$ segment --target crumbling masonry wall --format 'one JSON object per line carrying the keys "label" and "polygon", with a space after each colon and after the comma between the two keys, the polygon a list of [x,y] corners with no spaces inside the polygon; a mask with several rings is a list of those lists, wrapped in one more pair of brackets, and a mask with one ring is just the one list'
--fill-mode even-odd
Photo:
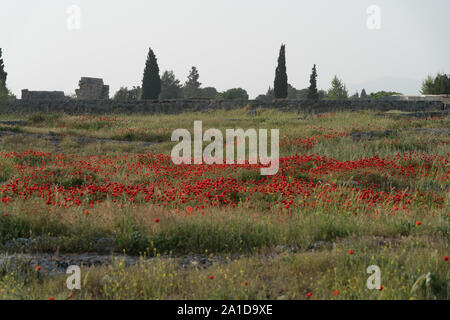
{"label": "crumbling masonry wall", "polygon": [[367,110],[382,111],[397,110],[409,112],[449,111],[450,105],[440,101],[390,101],[356,100],[340,101],[326,100],[322,101],[278,100],[267,102],[252,100],[248,101],[226,100],[221,101],[215,100],[178,100],[156,101],[133,101],[99,100],[83,100],[71,99],[58,101],[52,100],[47,101],[23,100],[15,100],[6,102],[0,106],[0,113],[31,113],[35,112],[54,113],[62,112],[70,114],[125,114],[136,113],[147,114],[164,113],[171,114],[189,111],[208,111],[218,109],[225,109],[230,110],[245,107],[252,109],[276,109],[285,111],[323,113],[327,112]]}
{"label": "crumbling masonry wall", "polygon": [[29,101],[36,100],[45,101],[54,100],[58,101],[65,100],[66,98],[63,91],[30,91],[27,89],[23,89],[22,92],[21,99],[25,101]]}
{"label": "crumbling masonry wall", "polygon": [[77,99],[84,100],[103,100],[109,98],[109,86],[103,84],[103,79],[97,78],[82,77],[79,83],[79,89],[75,89]]}

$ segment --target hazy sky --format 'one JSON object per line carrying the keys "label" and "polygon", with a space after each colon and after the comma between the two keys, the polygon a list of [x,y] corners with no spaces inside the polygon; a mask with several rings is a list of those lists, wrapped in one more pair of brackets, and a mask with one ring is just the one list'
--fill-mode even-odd
{"label": "hazy sky", "polygon": [[[450,0],[313,0],[126,0],[2,0],[0,15],[0,45],[8,74],[8,87],[20,97],[20,90],[26,88],[33,90],[63,90],[67,95],[74,92],[81,76],[101,77],[111,87],[110,96],[121,86],[140,85],[148,48],[152,47],[156,54],[161,72],[167,69],[172,70],[183,83],[191,66],[198,67],[203,86],[215,86],[219,91],[235,87],[245,88],[252,97],[265,92],[273,82],[276,61],[281,42],[286,44],[288,81],[297,88],[307,88],[312,65],[318,64],[319,87],[327,89],[334,73],[341,77],[351,90],[360,90],[362,85],[376,87],[387,83],[398,88],[386,87],[385,90],[405,90],[410,94],[418,93],[422,79],[427,75],[442,71],[450,74]],[[366,24],[370,16],[366,9],[371,5],[377,5],[381,10],[381,29],[370,30]],[[66,11],[72,4],[80,7],[80,29],[69,29],[68,24],[75,27],[73,16]]]}

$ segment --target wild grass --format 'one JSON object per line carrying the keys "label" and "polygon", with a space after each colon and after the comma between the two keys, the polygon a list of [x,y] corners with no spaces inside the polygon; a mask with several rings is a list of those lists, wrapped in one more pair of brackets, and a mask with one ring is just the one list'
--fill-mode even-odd
{"label": "wild grass", "polygon": [[[15,131],[16,134],[0,135],[0,187],[20,178],[36,185],[69,189],[95,182],[100,184],[117,182],[126,185],[144,184],[158,179],[149,168],[130,170],[155,159],[141,155],[147,152],[169,155],[174,143],[170,141],[171,131],[184,127],[192,133],[194,120],[203,120],[203,128],[280,129],[280,139],[286,135],[300,143],[287,142],[281,146],[281,156],[316,155],[339,161],[350,161],[375,157],[385,158],[412,152],[417,155],[402,165],[429,169],[430,175],[396,175],[377,168],[348,170],[344,174],[333,172],[314,174],[315,162],[309,162],[286,174],[286,184],[298,179],[315,184],[308,190],[311,198],[293,197],[295,210],[283,209],[281,193],[236,192],[231,195],[236,206],[190,210],[199,203],[161,206],[145,202],[139,196],[134,202],[106,195],[97,204],[89,193],[79,206],[48,206],[38,196],[16,197],[13,202],[0,202],[0,253],[62,253],[97,252],[96,240],[107,239],[111,243],[104,254],[125,253],[153,259],[134,267],[126,267],[118,263],[109,267],[82,267],[83,290],[71,292],[65,286],[66,276],[47,276],[29,268],[12,268],[0,265],[0,299],[176,299],[306,299],[309,291],[313,299],[448,299],[450,273],[443,256],[449,256],[450,227],[448,166],[425,160],[431,155],[449,160],[450,138],[445,134],[428,134],[414,130],[418,128],[450,128],[450,118],[413,119],[372,112],[341,112],[304,118],[297,114],[272,110],[258,110],[255,117],[242,109],[230,111],[220,110],[204,113],[189,112],[178,115],[130,115],[96,116],[48,115],[0,116],[0,120],[24,120],[27,124],[16,129],[0,124],[2,131]],[[406,208],[399,205],[393,210],[392,200],[372,205],[356,204],[362,191],[351,187],[358,183],[373,186],[379,192],[406,192],[418,199]],[[227,263],[218,263],[206,268],[181,268],[176,260],[186,255],[220,256],[231,257]],[[237,179],[240,185],[250,185],[264,180],[259,171],[241,168],[226,173],[228,178]],[[367,267],[374,264],[381,268],[383,291],[366,288]],[[102,157],[115,158],[117,170],[112,174],[94,170]],[[29,154],[19,157],[5,156],[14,152],[21,153],[30,150],[61,155],[58,160],[47,164],[48,158]],[[323,184],[334,185],[334,191],[328,191],[325,205],[316,201],[324,192]],[[13,245],[18,238],[40,239],[28,247]],[[375,131],[373,138],[354,139],[350,133]],[[224,172],[206,172],[203,179],[218,179]],[[77,157],[88,157],[92,166],[86,168],[76,161]],[[175,175],[164,177],[166,182],[177,183],[184,179]],[[349,206],[337,206],[341,195],[348,196]],[[52,134],[53,139],[39,138],[25,133]],[[111,139],[102,143],[79,137]],[[442,204],[433,203],[435,196],[443,198]],[[291,249],[280,254],[279,247]],[[385,130],[395,130],[395,134],[385,134]],[[155,143],[144,147],[143,142]]]}
{"label": "wild grass", "polygon": [[[365,238],[356,243],[347,241],[337,243],[333,249],[291,254],[282,254],[269,259],[257,256],[231,260],[227,263],[215,264],[206,269],[190,268],[181,268],[175,259],[158,258],[149,262],[143,260],[135,266],[126,267],[119,261],[108,267],[83,267],[81,274],[82,290],[69,291],[65,286],[66,276],[42,277],[39,271],[26,269],[4,270],[0,282],[0,296],[5,299],[47,299],[52,298],[61,300],[80,299],[247,299],[255,300],[264,299],[283,299],[338,300],[371,299],[375,300],[392,299],[450,299],[450,292],[448,285],[449,271],[442,257],[448,250],[448,243],[425,240],[419,240],[402,243],[396,246],[386,245],[375,245],[373,239]],[[378,265],[382,271],[382,290],[369,290],[366,286],[368,275],[366,270],[369,265]],[[428,275],[432,280],[431,284],[420,280]],[[350,247],[355,254],[348,254]]]}

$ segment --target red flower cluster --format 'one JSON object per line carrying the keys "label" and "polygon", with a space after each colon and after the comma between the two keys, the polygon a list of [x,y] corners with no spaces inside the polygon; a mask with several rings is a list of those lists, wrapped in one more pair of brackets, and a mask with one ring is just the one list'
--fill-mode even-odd
{"label": "red flower cluster", "polygon": [[[382,205],[394,214],[400,209],[408,211],[413,203],[429,208],[433,207],[442,208],[445,200],[434,192],[406,192],[401,189],[387,188],[378,180],[389,179],[406,183],[412,179],[422,178],[439,183],[448,183],[450,174],[448,158],[411,153],[399,154],[392,159],[375,157],[349,161],[341,161],[316,155],[297,155],[281,158],[279,174],[272,176],[259,176],[260,167],[256,165],[174,165],[169,157],[161,154],[150,154],[115,156],[94,156],[88,157],[27,151],[23,153],[2,153],[0,157],[14,158],[19,174],[0,186],[0,200],[5,206],[16,199],[33,199],[42,201],[47,205],[65,208],[73,206],[92,206],[110,199],[119,205],[124,202],[144,202],[175,209],[188,214],[208,208],[226,206],[252,208],[255,199],[266,201],[266,209],[285,210],[291,211],[296,208],[324,208],[330,212],[350,212],[356,214],[374,212],[378,214],[378,206]],[[249,172],[250,178],[244,179],[240,176],[244,172]]]}

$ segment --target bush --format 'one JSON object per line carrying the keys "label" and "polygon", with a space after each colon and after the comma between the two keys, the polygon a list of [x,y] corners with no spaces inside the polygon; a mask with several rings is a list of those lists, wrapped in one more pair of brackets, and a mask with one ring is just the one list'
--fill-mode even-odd
{"label": "bush", "polygon": [[240,100],[248,100],[249,98],[248,94],[245,89],[239,88],[233,88],[219,94],[217,95],[218,99],[227,100],[235,100],[233,99]]}
{"label": "bush", "polygon": [[40,113],[35,113],[29,116],[28,121],[28,123],[35,124],[40,124],[44,123],[47,124],[51,124],[55,121],[60,118],[60,115],[58,114],[49,114],[38,112]]}

